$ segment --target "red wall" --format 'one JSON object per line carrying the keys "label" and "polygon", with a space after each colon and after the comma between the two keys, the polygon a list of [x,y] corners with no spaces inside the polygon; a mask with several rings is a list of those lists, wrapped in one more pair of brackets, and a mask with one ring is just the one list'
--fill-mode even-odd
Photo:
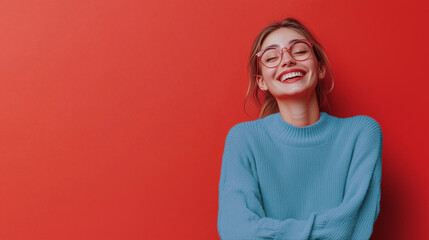
{"label": "red wall", "polygon": [[296,17],[309,26],[324,46],[330,58],[336,78],[336,86],[331,97],[332,115],[343,117],[364,114],[375,118],[381,125],[384,135],[381,211],[372,239],[425,239],[428,227],[428,169],[429,117],[428,113],[429,67],[429,2],[416,0],[382,1],[299,0],[255,1],[163,1],[80,0],[76,1],[40,0],[0,1],[0,240],[31,239],[55,240],[96,239],[218,239],[216,227],[218,187],[222,154],[227,131],[238,122],[252,120],[243,111],[243,101],[247,86],[246,63],[252,42],[258,32],[269,23],[288,17]]}

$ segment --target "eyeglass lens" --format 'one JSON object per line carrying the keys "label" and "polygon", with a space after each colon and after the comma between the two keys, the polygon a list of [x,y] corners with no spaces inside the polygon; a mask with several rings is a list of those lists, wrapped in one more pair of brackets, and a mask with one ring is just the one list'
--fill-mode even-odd
{"label": "eyeglass lens", "polygon": [[[311,52],[310,45],[304,42],[296,42],[290,46],[290,51],[289,53],[291,54],[292,58],[298,61],[306,60],[310,56]],[[263,53],[261,57],[261,61],[265,66],[269,67],[273,67],[277,66],[280,62],[282,57],[282,50],[278,48],[271,48],[269,49],[268,49]]]}

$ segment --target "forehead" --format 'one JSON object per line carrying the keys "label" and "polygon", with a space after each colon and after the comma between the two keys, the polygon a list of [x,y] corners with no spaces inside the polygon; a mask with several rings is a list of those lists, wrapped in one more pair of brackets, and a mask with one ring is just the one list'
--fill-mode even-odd
{"label": "forehead", "polygon": [[305,39],[305,37],[294,29],[288,28],[283,27],[274,31],[267,36],[261,46],[262,49],[268,47],[268,46],[277,44],[281,47],[285,47],[289,46],[289,42],[296,39]]}

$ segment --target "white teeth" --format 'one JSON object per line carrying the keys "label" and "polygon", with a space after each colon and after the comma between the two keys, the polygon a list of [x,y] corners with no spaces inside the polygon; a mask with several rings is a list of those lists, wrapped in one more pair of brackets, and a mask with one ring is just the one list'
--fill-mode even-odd
{"label": "white teeth", "polygon": [[284,81],[290,78],[292,78],[298,76],[303,76],[303,73],[299,72],[292,72],[282,75],[281,79],[280,80],[280,81]]}

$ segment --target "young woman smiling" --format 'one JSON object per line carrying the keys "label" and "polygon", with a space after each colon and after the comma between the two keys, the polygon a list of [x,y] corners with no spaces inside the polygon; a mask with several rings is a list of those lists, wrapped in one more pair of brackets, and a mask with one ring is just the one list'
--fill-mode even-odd
{"label": "young woman smiling", "polygon": [[328,59],[321,46],[305,27],[295,19],[288,18],[281,22],[270,25],[260,32],[254,43],[249,62],[250,81],[247,95],[255,97],[260,104],[260,95],[264,97],[259,120],[240,123],[231,128],[226,138],[219,185],[218,232],[222,240],[259,239],[369,239],[373,230],[373,225],[379,214],[380,197],[382,142],[382,133],[379,124],[372,118],[362,115],[346,118],[337,118],[323,111],[327,106],[327,94],[333,89],[333,75]]}

